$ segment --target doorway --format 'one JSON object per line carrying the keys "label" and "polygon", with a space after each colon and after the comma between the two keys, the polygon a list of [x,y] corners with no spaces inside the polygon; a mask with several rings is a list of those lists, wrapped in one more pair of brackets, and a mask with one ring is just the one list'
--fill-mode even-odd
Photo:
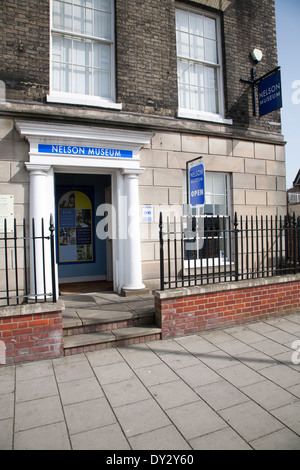
{"label": "doorway", "polygon": [[96,224],[102,220],[97,215],[97,208],[103,204],[111,203],[111,175],[74,174],[55,173],[55,204],[57,233],[56,240],[59,290],[62,295],[104,291],[113,290],[112,248],[109,240],[97,238],[96,231]]}

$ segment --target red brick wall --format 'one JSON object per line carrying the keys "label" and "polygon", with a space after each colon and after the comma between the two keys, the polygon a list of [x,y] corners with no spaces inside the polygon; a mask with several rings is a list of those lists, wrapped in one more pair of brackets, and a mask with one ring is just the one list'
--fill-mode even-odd
{"label": "red brick wall", "polygon": [[162,329],[162,338],[166,338],[193,334],[199,331],[229,326],[246,322],[259,320],[274,315],[280,315],[300,309],[300,279],[296,281],[276,284],[272,283],[253,287],[245,287],[244,281],[239,289],[236,284],[234,289],[205,293],[202,288],[201,293],[195,295],[195,289],[191,289],[193,293],[176,297],[162,298],[156,297],[156,318]]}
{"label": "red brick wall", "polygon": [[49,312],[16,316],[6,316],[0,317],[0,341],[4,342],[5,346],[5,352],[6,364],[11,364],[29,361],[33,361],[42,359],[60,357],[63,353],[62,315],[63,313],[62,312]]}

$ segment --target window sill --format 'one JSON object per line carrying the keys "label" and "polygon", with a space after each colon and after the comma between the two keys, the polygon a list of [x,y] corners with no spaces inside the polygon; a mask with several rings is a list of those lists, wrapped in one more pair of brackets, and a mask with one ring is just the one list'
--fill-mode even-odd
{"label": "window sill", "polygon": [[[227,266],[234,266],[234,263],[227,260],[224,263],[224,259],[220,259],[220,265],[219,263],[219,259],[217,258],[212,259],[212,258],[207,259],[202,259],[202,264],[200,259],[196,259],[196,268],[219,268],[223,267],[225,270]],[[192,258],[189,262],[186,258],[184,261],[184,269],[187,270],[190,264],[190,269],[194,269],[195,265],[195,262]]]}
{"label": "window sill", "polygon": [[63,93],[57,92],[53,92],[49,94],[51,95],[47,95],[47,102],[54,103],[70,104],[91,106],[101,108],[111,109],[118,110],[122,110],[122,103],[116,103],[112,101],[103,99],[96,97],[86,95]]}
{"label": "window sill", "polygon": [[206,121],[211,122],[219,123],[223,124],[232,125],[233,123],[232,119],[226,119],[222,116],[217,114],[209,113],[198,111],[180,108],[179,108],[177,113],[177,117],[189,119]]}

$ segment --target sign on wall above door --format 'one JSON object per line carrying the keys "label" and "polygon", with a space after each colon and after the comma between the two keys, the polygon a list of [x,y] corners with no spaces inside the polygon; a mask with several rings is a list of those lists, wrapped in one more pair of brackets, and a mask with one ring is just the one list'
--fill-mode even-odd
{"label": "sign on wall above door", "polygon": [[119,158],[133,158],[133,152],[130,150],[110,149],[106,148],[94,147],[76,146],[70,145],[54,145],[38,144],[38,152],[43,153],[59,155],[84,156],[93,157]]}

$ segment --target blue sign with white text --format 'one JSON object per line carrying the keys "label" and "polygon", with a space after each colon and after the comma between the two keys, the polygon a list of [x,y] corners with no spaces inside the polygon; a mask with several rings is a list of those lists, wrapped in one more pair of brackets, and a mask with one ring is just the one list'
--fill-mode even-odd
{"label": "blue sign with white text", "polygon": [[66,145],[52,145],[38,144],[38,152],[43,153],[61,155],[80,156],[97,157],[120,158],[133,158],[133,152],[129,150],[109,149],[105,148],[91,147],[78,146]]}
{"label": "blue sign with white text", "polygon": [[205,204],[205,171],[203,163],[200,163],[195,166],[191,167],[189,171],[189,185],[190,205],[194,207],[197,206],[201,206]]}
{"label": "blue sign with white text", "polygon": [[282,107],[282,98],[281,79],[281,75],[280,70],[258,83],[259,104],[260,116],[262,116]]}

